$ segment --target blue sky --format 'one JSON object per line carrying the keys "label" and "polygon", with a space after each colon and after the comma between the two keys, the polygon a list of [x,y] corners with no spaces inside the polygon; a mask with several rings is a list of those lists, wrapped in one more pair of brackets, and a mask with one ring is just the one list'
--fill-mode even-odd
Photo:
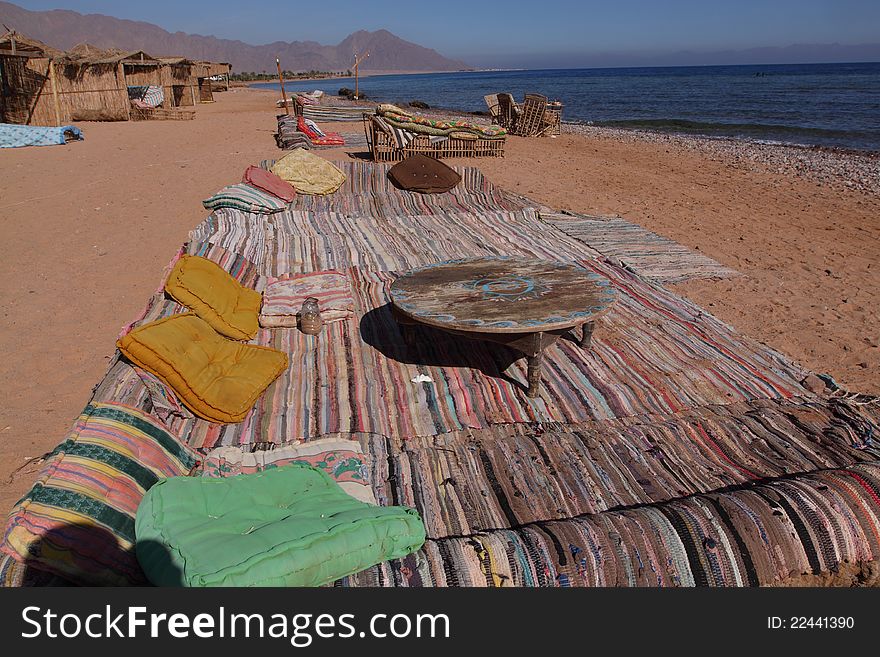
{"label": "blue sky", "polygon": [[61,8],[155,23],[168,30],[204,34],[262,44],[276,41],[311,40],[334,45],[354,30],[386,28],[401,37],[478,66],[521,66],[529,62],[578,65],[597,59],[642,60],[678,51],[708,52],[803,44],[847,44],[880,43],[880,0],[630,0],[527,2],[511,0],[495,3],[449,0],[443,2],[347,0],[320,1],[238,0],[152,0],[148,2],[94,0],[13,0],[16,4],[34,10]]}

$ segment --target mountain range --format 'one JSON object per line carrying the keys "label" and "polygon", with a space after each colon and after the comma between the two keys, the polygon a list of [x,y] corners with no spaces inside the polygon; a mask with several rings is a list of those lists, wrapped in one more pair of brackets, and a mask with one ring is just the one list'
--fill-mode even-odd
{"label": "mountain range", "polygon": [[44,42],[56,48],[66,50],[79,43],[87,42],[100,48],[119,48],[125,50],[142,50],[153,56],[184,56],[192,59],[231,63],[234,72],[272,72],[275,68],[275,58],[280,57],[283,68],[295,71],[344,71],[352,67],[354,53],[369,52],[369,56],[361,65],[361,70],[400,71],[455,71],[469,68],[465,63],[447,58],[435,51],[404,40],[386,30],[354,32],[337,45],[324,45],[310,41],[278,42],[255,46],[239,41],[179,32],[171,33],[152,23],[120,19],[100,14],[82,14],[67,10],[31,11],[7,2],[0,2],[0,23],[24,35]]}

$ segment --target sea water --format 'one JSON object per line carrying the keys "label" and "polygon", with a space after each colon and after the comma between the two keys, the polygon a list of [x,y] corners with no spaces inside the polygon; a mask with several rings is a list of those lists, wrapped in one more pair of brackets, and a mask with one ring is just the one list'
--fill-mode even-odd
{"label": "sea water", "polygon": [[[520,102],[525,93],[539,93],[564,103],[564,121],[594,125],[836,147],[880,152],[880,63],[768,65],[485,71],[400,75],[361,76],[358,89],[372,100],[402,104],[418,99],[433,107],[470,111],[486,111],[484,95],[508,91]],[[286,81],[286,92],[319,89],[334,95],[342,87],[355,88],[352,77],[314,81]],[[279,84],[266,83],[253,86],[279,89]]]}

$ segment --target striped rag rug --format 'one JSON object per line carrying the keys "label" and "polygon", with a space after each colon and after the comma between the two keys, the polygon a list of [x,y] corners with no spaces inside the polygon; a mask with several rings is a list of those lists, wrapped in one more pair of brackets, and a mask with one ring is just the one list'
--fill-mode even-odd
{"label": "striped rag rug", "polygon": [[[491,212],[520,210],[532,206],[524,199],[512,197],[486,179],[480,170],[474,167],[454,167],[463,179],[453,190],[443,194],[424,194],[398,189],[388,180],[387,173],[391,166],[360,162],[333,162],[346,176],[345,182],[334,194],[325,196],[298,195],[291,206],[292,210],[337,212],[356,217],[367,216],[404,221],[403,216],[433,214],[446,211],[467,212]],[[274,159],[260,161],[259,167],[269,170],[276,163]]]}
{"label": "striped rag rug", "polygon": [[344,213],[291,211],[264,217],[225,209],[215,213],[190,233],[189,253],[204,256],[206,243],[240,255],[254,264],[262,275],[280,277],[292,273],[302,273],[357,266],[374,271],[407,269],[449,259],[477,256],[509,255],[569,261],[600,256],[577,240],[545,227],[532,209],[513,212],[451,212],[408,216],[405,221],[395,221],[373,216],[352,216]]}
{"label": "striped rag rug", "polygon": [[386,562],[336,582],[338,586],[533,586],[556,587],[589,586],[748,586],[771,585],[802,574],[836,573],[843,563],[865,563],[880,556],[880,462],[874,461],[843,468],[819,471],[760,483],[725,492],[696,495],[664,503],[477,533],[470,536],[429,539],[421,550],[403,559]]}
{"label": "striped rag rug", "polygon": [[[260,330],[254,342],[286,352],[291,367],[268,387],[250,415],[239,425],[216,425],[197,419],[174,418],[170,425],[174,433],[197,449],[262,442],[283,444],[340,432],[362,432],[401,437],[428,436],[466,429],[521,422],[579,423],[648,414],[672,414],[700,406],[811,395],[799,383],[805,373],[768,348],[738,334],[685,299],[613,265],[584,260],[584,265],[609,278],[618,292],[618,301],[595,330],[593,347],[587,351],[565,338],[546,351],[541,395],[533,399],[522,394],[526,379],[525,363],[519,354],[500,346],[477,341],[461,341],[426,327],[426,338],[408,349],[387,304],[394,273],[348,269],[356,304],[355,316],[326,325],[319,341],[293,329]],[[119,399],[139,407],[144,401],[143,385],[136,373],[118,372],[95,391],[96,400]],[[141,321],[150,321],[177,312],[179,305],[160,298]],[[225,262],[242,276],[257,280],[253,268],[237,266],[238,259],[227,254]],[[411,383],[419,374],[431,378],[430,383]]]}
{"label": "striped rag rug", "polygon": [[880,459],[880,444],[870,436],[880,417],[880,406],[862,407],[843,401],[797,398],[747,401],[689,409],[680,413],[631,416],[616,420],[578,424],[510,424],[420,438],[367,437],[361,440],[374,468],[371,476],[379,500],[384,504],[402,504],[415,507],[423,517],[430,538],[447,538],[664,502],[694,494],[710,492],[786,476]]}
{"label": "striped rag rug", "polygon": [[[843,563],[862,564],[880,556],[880,399],[845,394],[826,380],[827,394],[804,387],[806,372],[780,354],[742,335],[659,283],[726,274],[723,267],[624,221],[558,217],[533,202],[494,187],[474,168],[459,169],[463,182],[448,194],[420,195],[399,191],[387,181],[387,166],[345,162],[346,184],[330,197],[299,196],[289,209],[269,215],[220,208],[193,230],[182,251],[213,260],[244,285],[262,292],[273,277],[335,269],[347,277],[354,300],[354,315],[326,326],[317,338],[292,329],[261,329],[252,342],[285,351],[291,367],[271,385],[242,423],[219,425],[173,411],[173,392],[146,378],[117,354],[91,403],[120,403],[161,423],[168,433],[203,455],[215,447],[289,446],[327,438],[359,442],[373,493],[380,504],[408,504],[420,511],[430,538],[419,552],[342,579],[339,586],[582,586],[739,586],[772,584],[801,573],[834,573]],[[389,309],[389,288],[399,271],[441,260],[478,255],[514,255],[572,262],[609,278],[618,300],[597,325],[590,351],[565,337],[546,351],[540,396],[525,396],[526,365],[519,354],[499,345],[460,340],[429,328],[408,348]],[[164,296],[160,285],[132,327],[182,311],[182,306]],[[47,583],[47,577],[0,557],[0,580],[13,584]],[[579,234],[571,226],[590,221],[590,235]]]}
{"label": "striped rag rug", "polygon": [[279,131],[275,135],[277,146],[283,150],[292,150],[296,148],[305,148],[311,150],[329,149],[334,148],[351,149],[355,148],[362,149],[366,149],[367,145],[367,140],[365,135],[361,132],[352,132],[340,133],[344,140],[344,145],[323,145],[315,144],[306,134],[287,127],[283,128],[279,127]]}
{"label": "striped rag rug", "polygon": [[731,269],[704,255],[695,252],[680,244],[621,218],[592,217],[584,215],[541,212],[543,220],[569,235],[577,238],[604,255],[618,260],[641,275],[668,284],[694,279],[708,279],[736,276],[740,273]]}

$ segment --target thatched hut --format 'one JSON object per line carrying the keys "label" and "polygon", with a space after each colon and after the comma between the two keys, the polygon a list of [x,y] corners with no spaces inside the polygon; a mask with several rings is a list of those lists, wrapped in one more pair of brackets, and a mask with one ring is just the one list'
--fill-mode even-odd
{"label": "thatched hut", "polygon": [[[197,84],[197,95],[199,102],[206,103],[214,101],[213,94],[214,91],[225,90],[229,90],[229,83],[228,76],[232,66],[228,63],[219,63],[203,61],[193,62],[193,75]],[[225,78],[225,85],[220,87],[216,84],[220,78]]]}
{"label": "thatched hut", "polygon": [[194,61],[181,57],[160,57],[162,83],[168,107],[191,107],[197,103],[197,79],[194,74]]}
{"label": "thatched hut", "polygon": [[89,44],[79,44],[54,60],[55,80],[61,99],[62,112],[68,117],[64,120],[128,120],[130,105],[126,85],[125,70],[118,64],[121,53],[110,50],[103,50]]}
{"label": "thatched hut", "polygon": [[63,120],[57,86],[50,82],[54,72],[53,60],[60,52],[40,42],[11,31],[0,37],[0,122],[39,125],[59,125]]}
{"label": "thatched hut", "polygon": [[192,111],[179,115],[167,110],[178,107],[191,107],[198,103],[213,100],[209,77],[228,73],[230,65],[198,62],[181,57],[156,58],[142,51],[127,52],[113,49],[107,50],[81,43],[65,53],[11,31],[0,38],[0,122],[40,125],[58,125],[77,120],[129,120],[132,116],[131,98],[135,88],[160,87],[163,91],[162,109],[152,113],[153,118],[192,118]]}
{"label": "thatched hut", "polygon": [[77,120],[128,120],[130,116],[130,104],[127,86],[134,84],[159,84],[159,62],[142,52],[128,53],[101,50],[87,44],[81,44],[68,53],[61,53],[11,31],[0,39],[0,121],[43,126],[58,125]]}
{"label": "thatched hut", "polygon": [[127,86],[162,86],[162,66],[161,62],[142,51],[135,51],[124,53],[119,53],[105,60],[114,62],[123,66]]}

